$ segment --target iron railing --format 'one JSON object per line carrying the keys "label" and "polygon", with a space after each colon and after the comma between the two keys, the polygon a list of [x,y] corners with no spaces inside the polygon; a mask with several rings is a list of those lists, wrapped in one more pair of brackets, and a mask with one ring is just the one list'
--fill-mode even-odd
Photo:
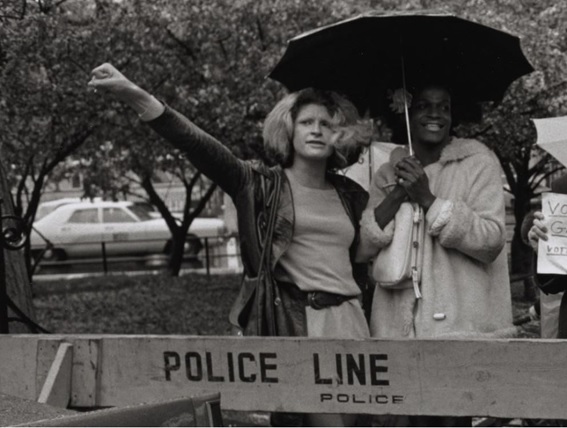
{"label": "iron railing", "polygon": [[[35,275],[43,275],[46,271],[55,273],[63,271],[62,273],[92,271],[101,272],[105,275],[115,271],[113,268],[119,265],[124,266],[119,270],[138,270],[141,266],[147,269],[157,269],[167,266],[168,255],[164,253],[158,253],[139,255],[126,255],[122,256],[114,255],[109,255],[109,249],[113,245],[117,245],[131,241],[115,240],[111,241],[99,241],[80,243],[65,243],[66,247],[85,245],[100,245],[100,257],[70,257],[63,260],[50,260],[40,259],[46,253],[42,250],[39,254],[40,260],[35,261],[40,270]],[[189,269],[204,268],[207,275],[211,275],[211,270],[220,265],[224,259],[235,258],[240,265],[240,255],[238,250],[228,254],[226,245],[230,239],[234,239],[235,248],[239,248],[237,235],[217,235],[197,238],[202,242],[203,248],[196,254],[185,254],[183,262],[185,266],[189,265]],[[142,245],[147,240],[135,240]]]}
{"label": "iron railing", "polygon": [[[0,197],[0,334],[5,334],[9,333],[9,325],[11,321],[17,321],[26,322],[28,319],[11,301],[7,292],[6,263],[4,250],[11,251],[19,251],[25,244],[25,234],[23,228],[23,221],[15,215],[3,214],[2,209],[4,199]],[[9,318],[8,314],[8,309],[9,305],[18,317]]]}

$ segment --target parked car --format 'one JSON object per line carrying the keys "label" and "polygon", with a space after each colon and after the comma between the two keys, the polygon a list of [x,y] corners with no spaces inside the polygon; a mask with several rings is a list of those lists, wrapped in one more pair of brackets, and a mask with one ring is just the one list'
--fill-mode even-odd
{"label": "parked car", "polygon": [[35,221],[37,221],[49,214],[56,209],[61,206],[66,204],[83,202],[87,200],[76,197],[74,198],[63,198],[44,202],[40,203],[37,209],[35,217]]}
{"label": "parked car", "polygon": [[[43,251],[43,259],[62,260],[73,258],[102,257],[102,242],[105,242],[106,256],[145,255],[167,253],[171,245],[171,234],[164,220],[156,217],[147,206],[130,201],[114,202],[95,200],[96,201],[72,202],[62,203],[35,223],[30,237],[32,254],[37,257]],[[185,251],[187,255],[196,255],[203,246],[201,238],[224,235],[225,231],[224,221],[216,218],[196,218],[189,229]],[[52,246],[45,252],[47,242],[51,242]]]}

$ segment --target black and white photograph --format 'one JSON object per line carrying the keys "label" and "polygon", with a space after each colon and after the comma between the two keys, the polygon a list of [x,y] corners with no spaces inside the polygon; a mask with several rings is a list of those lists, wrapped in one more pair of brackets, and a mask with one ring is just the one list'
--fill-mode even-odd
{"label": "black and white photograph", "polygon": [[567,427],[567,1],[543,0],[0,0],[0,426],[75,427],[197,426],[262,427]]}

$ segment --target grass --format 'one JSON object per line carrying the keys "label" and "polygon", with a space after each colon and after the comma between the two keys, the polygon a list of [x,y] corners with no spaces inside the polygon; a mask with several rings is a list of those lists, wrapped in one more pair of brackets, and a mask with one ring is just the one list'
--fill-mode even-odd
{"label": "grass", "polygon": [[[241,280],[241,275],[220,275],[208,277],[195,274],[174,278],[163,276],[118,276],[96,277],[55,282],[39,282],[34,285],[36,315],[40,325],[54,333],[78,334],[82,333],[103,334],[175,334],[198,335],[230,335],[230,326],[227,319],[230,308],[237,294]],[[532,302],[523,299],[523,286],[521,282],[511,284],[514,319],[525,315]],[[539,337],[539,322],[532,321],[519,327],[519,337]]]}
{"label": "grass", "polygon": [[131,334],[175,334],[198,335],[221,335],[230,334],[230,327],[227,318],[231,305],[238,291],[240,280],[240,275],[207,277],[203,275],[191,275],[174,278],[161,275],[149,276],[118,276],[96,277],[56,282],[37,283],[34,287],[36,315],[40,325],[54,333]]}

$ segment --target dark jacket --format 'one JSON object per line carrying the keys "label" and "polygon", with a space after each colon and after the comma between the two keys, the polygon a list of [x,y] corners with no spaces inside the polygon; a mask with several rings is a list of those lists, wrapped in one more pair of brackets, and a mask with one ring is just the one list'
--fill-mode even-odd
{"label": "dark jacket", "polygon": [[[165,113],[149,122],[150,126],[177,148],[183,152],[197,169],[219,185],[232,199],[236,207],[240,241],[241,256],[247,280],[243,282],[243,286],[230,314],[231,323],[242,328],[247,327],[248,321],[256,310],[251,303],[254,299],[260,262],[262,238],[267,215],[267,204],[273,194],[277,176],[282,180],[281,192],[278,204],[269,264],[272,274],[278,261],[291,243],[294,225],[294,209],[290,185],[281,167],[269,167],[261,163],[243,161],[234,156],[225,146],[173,109],[166,107]],[[368,199],[367,191],[347,177],[337,174],[331,174],[327,177],[336,189],[355,230],[355,237],[350,248],[350,257],[353,269],[353,277],[363,292],[367,290],[367,265],[354,262],[359,239],[359,221]],[[285,309],[285,321],[279,319],[278,328],[278,335],[306,335],[304,315],[304,308],[288,300],[289,295],[286,287],[271,280],[271,275],[267,275],[276,292],[274,296],[276,306]]]}

